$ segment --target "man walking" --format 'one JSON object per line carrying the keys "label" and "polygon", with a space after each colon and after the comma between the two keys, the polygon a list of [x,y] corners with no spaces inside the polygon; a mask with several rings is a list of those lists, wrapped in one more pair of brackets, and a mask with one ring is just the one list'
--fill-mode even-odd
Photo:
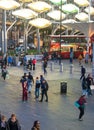
{"label": "man walking", "polygon": [[47,92],[49,87],[47,81],[45,80],[43,80],[41,85],[41,89],[42,95],[41,93],[41,98],[40,102],[42,102],[44,97],[45,94],[46,100],[44,101],[48,102],[48,96]]}

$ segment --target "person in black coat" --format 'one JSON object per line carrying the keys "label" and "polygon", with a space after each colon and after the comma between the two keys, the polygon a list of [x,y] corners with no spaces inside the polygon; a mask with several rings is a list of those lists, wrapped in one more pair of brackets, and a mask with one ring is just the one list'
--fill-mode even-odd
{"label": "person in black coat", "polygon": [[81,80],[83,76],[84,78],[86,71],[85,67],[81,66],[81,75],[80,80]]}
{"label": "person in black coat", "polygon": [[46,100],[44,101],[48,102],[48,96],[47,92],[49,87],[47,81],[45,80],[43,80],[41,86],[41,98],[40,102],[42,102],[45,94]]}
{"label": "person in black coat", "polygon": [[10,130],[21,130],[21,127],[18,120],[17,119],[15,114],[13,114],[12,113],[11,118],[10,117],[8,121],[9,129]]}
{"label": "person in black coat", "polygon": [[0,124],[0,130],[9,130],[9,126],[6,120],[6,118],[3,114],[1,117]]}

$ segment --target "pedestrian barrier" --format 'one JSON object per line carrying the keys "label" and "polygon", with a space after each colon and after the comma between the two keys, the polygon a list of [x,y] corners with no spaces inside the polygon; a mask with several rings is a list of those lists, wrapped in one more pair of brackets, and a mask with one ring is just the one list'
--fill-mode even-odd
{"label": "pedestrian barrier", "polygon": [[60,72],[63,72],[63,63],[61,63],[60,66]]}

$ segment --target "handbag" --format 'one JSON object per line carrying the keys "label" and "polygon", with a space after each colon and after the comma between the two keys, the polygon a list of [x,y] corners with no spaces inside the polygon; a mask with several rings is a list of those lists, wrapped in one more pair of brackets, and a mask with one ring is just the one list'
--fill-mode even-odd
{"label": "handbag", "polygon": [[75,100],[74,104],[78,109],[80,106],[80,105],[77,100],[76,102]]}

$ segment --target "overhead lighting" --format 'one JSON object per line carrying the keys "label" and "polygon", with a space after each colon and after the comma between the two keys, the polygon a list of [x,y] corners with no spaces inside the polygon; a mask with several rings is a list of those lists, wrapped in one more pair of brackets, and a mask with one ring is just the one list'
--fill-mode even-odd
{"label": "overhead lighting", "polygon": [[0,8],[5,10],[9,10],[14,9],[20,6],[21,5],[17,2],[13,0],[0,0]]}
{"label": "overhead lighting", "polygon": [[67,19],[61,22],[64,23],[75,23],[78,22],[73,19]]}
{"label": "overhead lighting", "polygon": [[89,4],[88,0],[74,0],[75,3],[81,7],[87,7]]}
{"label": "overhead lighting", "polygon": [[31,2],[33,0],[18,0],[24,3],[27,2]]}
{"label": "overhead lighting", "polygon": [[53,11],[52,11],[46,14],[48,15],[48,16],[55,20],[57,20],[64,19],[66,15],[65,15],[63,12],[61,17],[61,12],[59,10],[55,10]]}
{"label": "overhead lighting", "polygon": [[76,18],[81,21],[87,21],[88,19],[88,15],[86,13],[82,12],[80,13],[76,15],[75,14],[75,18]]}
{"label": "overhead lighting", "polygon": [[42,1],[39,1],[35,2],[28,4],[28,7],[35,11],[39,12],[39,13],[47,11],[51,9],[51,6],[47,3]]}
{"label": "overhead lighting", "polygon": [[51,22],[46,19],[42,18],[36,18],[38,19],[34,19],[29,22],[30,25],[31,23],[31,25],[36,27],[39,28],[45,28],[51,25]]}
{"label": "overhead lighting", "polygon": [[21,18],[28,19],[33,18],[38,15],[37,13],[29,9],[24,8],[24,9],[17,10],[12,12],[12,14]]}
{"label": "overhead lighting", "polygon": [[53,4],[60,5],[62,1],[62,5],[63,4],[68,0],[50,0]]}
{"label": "overhead lighting", "polygon": [[67,14],[74,13],[75,13],[79,12],[79,8],[73,4],[66,4],[62,6],[62,11]]}
{"label": "overhead lighting", "polygon": [[94,8],[92,7],[87,7],[85,10],[85,12],[89,14],[90,12],[90,15],[94,15]]}

